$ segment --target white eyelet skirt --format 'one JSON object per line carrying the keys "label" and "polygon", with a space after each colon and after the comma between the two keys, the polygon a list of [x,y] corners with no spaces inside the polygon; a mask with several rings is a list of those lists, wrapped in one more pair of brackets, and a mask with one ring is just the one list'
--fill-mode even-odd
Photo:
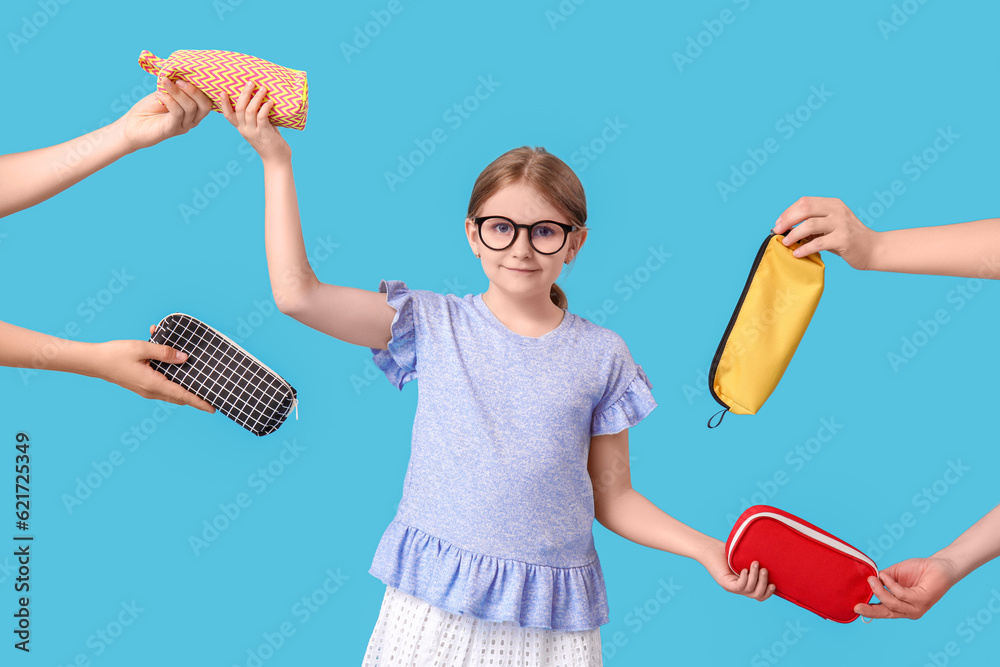
{"label": "white eyelet skirt", "polygon": [[462,614],[453,614],[439,609],[420,599],[388,586],[364,660],[363,667],[481,667],[600,667],[602,663],[600,635],[599,629],[580,631],[563,631],[521,627],[511,622],[486,621]]}

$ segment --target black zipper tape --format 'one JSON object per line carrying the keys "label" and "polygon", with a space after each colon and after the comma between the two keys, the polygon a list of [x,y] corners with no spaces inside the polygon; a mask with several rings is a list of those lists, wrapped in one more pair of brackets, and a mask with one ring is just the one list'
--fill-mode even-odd
{"label": "black zipper tape", "polygon": [[715,354],[710,368],[708,381],[709,389],[714,399],[722,406],[728,410],[729,406],[724,403],[716,393],[714,389],[715,377],[720,360],[732,330],[737,319],[757,269],[771,240],[776,234],[771,232],[760,247],[752,265],[747,279],[737,304]]}

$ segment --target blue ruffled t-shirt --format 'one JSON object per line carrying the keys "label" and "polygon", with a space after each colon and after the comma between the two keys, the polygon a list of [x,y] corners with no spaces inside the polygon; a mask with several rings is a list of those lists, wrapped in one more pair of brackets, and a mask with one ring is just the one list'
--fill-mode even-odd
{"label": "blue ruffled t-shirt", "polygon": [[512,621],[521,626],[584,631],[609,622],[605,586],[592,535],[594,517],[593,492],[587,466],[591,436],[616,433],[635,425],[655,407],[648,381],[617,334],[567,312],[557,328],[539,338],[520,336],[501,324],[478,295],[462,297],[409,289],[400,281],[383,281],[379,287],[396,313],[387,350],[373,350],[375,362],[397,388],[419,377],[419,392],[408,468],[397,514],[380,541],[370,572],[385,583],[452,613],[465,613],[490,621]]}

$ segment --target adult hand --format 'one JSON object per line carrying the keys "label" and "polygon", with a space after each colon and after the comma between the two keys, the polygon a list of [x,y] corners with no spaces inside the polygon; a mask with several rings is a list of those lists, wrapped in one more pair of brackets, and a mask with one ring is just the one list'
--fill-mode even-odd
{"label": "adult hand", "polygon": [[869,618],[902,618],[917,619],[921,617],[961,578],[951,561],[938,557],[908,559],[893,565],[880,573],[880,578],[869,577],[868,581],[873,591],[879,598],[880,604],[859,604],[855,606],[855,612]]}
{"label": "adult hand", "polygon": [[171,381],[148,365],[148,360],[154,359],[168,363],[185,363],[187,355],[170,347],[142,341],[130,340],[119,340],[96,344],[93,350],[91,362],[93,373],[88,373],[119,385],[145,398],[162,400],[177,404],[190,406],[211,413],[216,411],[210,404]]}
{"label": "adult hand", "polygon": [[865,226],[841,200],[834,198],[802,197],[783,212],[776,221],[773,231],[778,234],[785,234],[784,244],[788,246],[800,240],[805,243],[792,253],[797,257],[803,257],[822,250],[827,250],[841,257],[854,268],[865,269],[869,266],[876,241],[877,233]]}
{"label": "adult hand", "polygon": [[128,150],[132,151],[153,145],[165,139],[185,133],[200,123],[212,109],[212,101],[199,89],[194,85],[181,80],[175,82],[164,78],[167,94],[155,92],[138,101],[121,119],[123,137]]}

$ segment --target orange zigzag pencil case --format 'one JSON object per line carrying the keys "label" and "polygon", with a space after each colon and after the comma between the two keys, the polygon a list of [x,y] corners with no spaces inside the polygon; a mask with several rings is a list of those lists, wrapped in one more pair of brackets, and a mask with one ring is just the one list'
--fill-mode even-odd
{"label": "orange zigzag pencil case", "polygon": [[228,96],[235,101],[247,81],[267,87],[267,99],[275,100],[268,119],[276,126],[301,130],[305,127],[308,111],[308,88],[306,72],[287,68],[253,56],[233,52],[213,50],[181,50],[173,52],[169,58],[161,59],[145,49],[139,56],[139,65],[146,71],[160,78],[157,91],[166,94],[164,78],[174,81],[181,79],[194,85],[204,92],[213,102],[213,110],[220,112],[220,103]]}

